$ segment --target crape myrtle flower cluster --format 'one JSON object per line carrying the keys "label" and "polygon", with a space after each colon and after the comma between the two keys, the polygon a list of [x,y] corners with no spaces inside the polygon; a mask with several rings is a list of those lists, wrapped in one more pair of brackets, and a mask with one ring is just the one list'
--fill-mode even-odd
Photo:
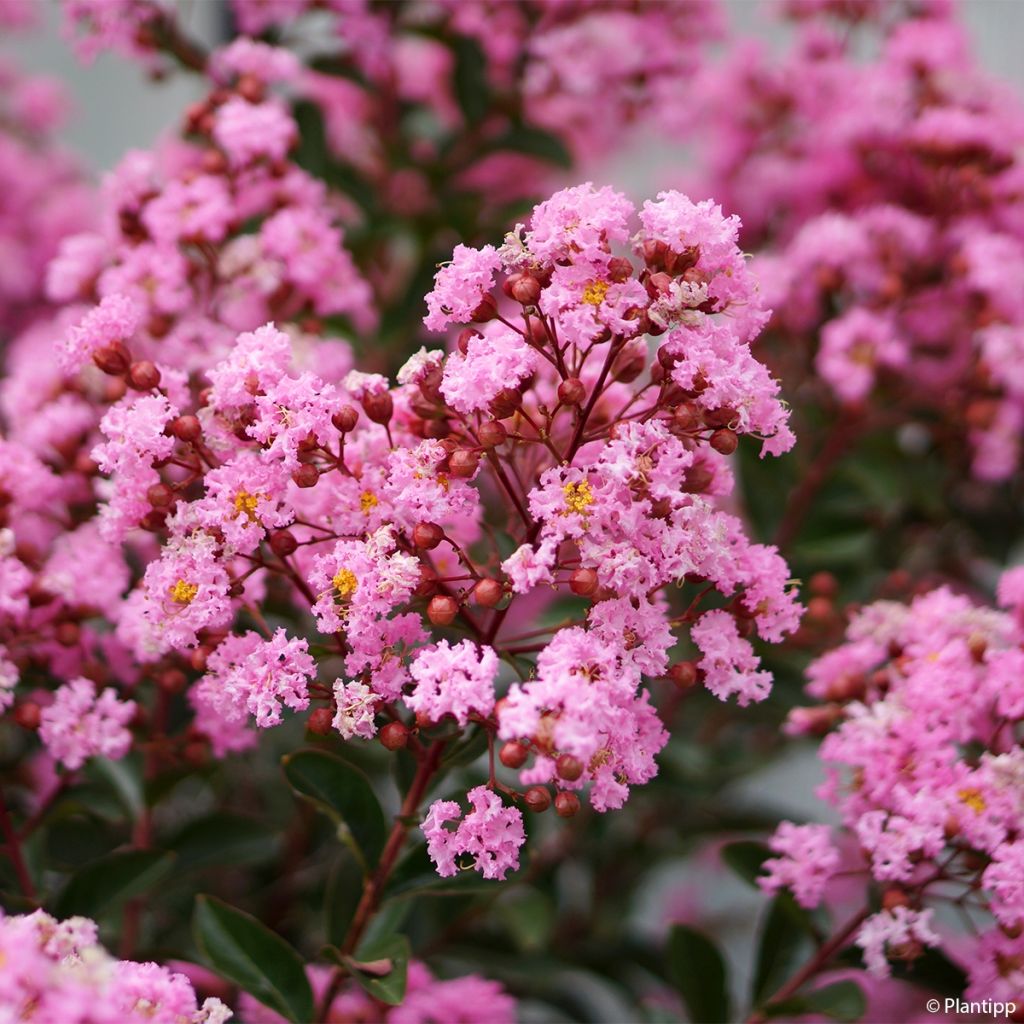
{"label": "crape myrtle flower cluster", "polygon": [[942,946],[968,970],[967,999],[1023,1000],[1024,990],[1024,845],[1020,833],[1024,771],[1020,740],[1024,706],[1024,570],[1016,567],[1003,574],[997,595],[1005,611],[983,606],[947,588],[927,592],[907,604],[879,600],[854,615],[842,644],[815,661],[808,669],[808,692],[821,703],[792,711],[787,729],[794,734],[826,734],[818,752],[828,771],[819,793],[841,814],[841,826],[781,824],[770,843],[775,855],[760,883],[769,892],[788,887],[802,906],[811,908],[828,899],[829,882],[842,875],[847,886],[862,878],[876,894],[848,929],[870,974],[888,976],[891,961],[914,961],[930,946]]}
{"label": "crape myrtle flower cluster", "polygon": [[[742,218],[774,316],[770,330],[786,349],[804,351],[833,404],[876,411],[890,424],[922,423],[981,480],[1005,480],[1019,466],[1024,399],[1020,370],[1024,332],[1022,165],[1024,110],[1017,95],[982,72],[972,60],[966,30],[950,17],[947,3],[915,3],[898,12],[893,5],[791,5],[799,19],[796,43],[784,57],[769,57],[749,43],[707,77],[709,133],[706,187]],[[876,51],[865,60],[865,43]]]}
{"label": "crape myrtle flower cluster", "polygon": [[[521,807],[574,815],[584,794],[599,812],[623,806],[630,787],[650,780],[667,737],[644,682],[667,676],[743,704],[766,698],[771,682],[751,644],[752,634],[775,643],[795,628],[800,614],[785,564],[774,549],[748,541],[740,520],[722,507],[733,486],[728,460],[743,435],[754,435],[763,455],[784,452],[793,442],[779,388],[748,347],[768,316],[736,240],[737,220],[671,191],[635,210],[623,195],[587,184],[554,194],[498,247],[458,247],[426,298],[430,328],[462,327],[450,352],[422,349],[400,369],[396,385],[320,351],[314,362],[301,330],[268,323],[236,333],[203,314],[233,288],[199,262],[225,240],[216,226],[237,223],[239,202],[255,213],[291,177],[301,198],[320,194],[298,171],[281,176],[247,151],[236,178],[229,157],[217,172],[182,173],[154,193],[149,172],[114,179],[139,205],[120,209],[122,225],[194,225],[165,242],[120,238],[111,265],[97,275],[102,297],[57,338],[53,361],[28,371],[64,382],[52,404],[25,408],[0,458],[7,485],[3,586],[5,701],[67,770],[98,754],[117,759],[146,728],[137,688],[150,680],[169,695],[186,688],[194,719],[185,731],[160,741],[172,758],[208,744],[218,758],[250,747],[289,710],[310,713],[309,728],[411,749],[421,761],[424,789],[454,729],[483,728],[523,789],[490,777],[460,802],[435,802],[423,825],[430,852],[443,875],[471,862],[488,878],[516,869],[525,833]],[[169,330],[153,332],[155,289],[118,272],[145,247],[160,246],[159,267],[194,260],[179,284],[207,301],[175,310]],[[574,612],[559,627],[523,630],[540,609],[559,597],[575,599]],[[79,443],[60,450],[69,471],[57,477],[38,419]],[[197,188],[218,194],[211,216],[200,215],[179,192]],[[688,630],[697,656],[671,663]],[[323,216],[299,201],[256,227],[291,213]],[[684,609],[670,598],[683,582],[696,591]],[[40,688],[41,668],[60,684],[54,694]]]}
{"label": "crape myrtle flower cluster", "polygon": [[207,998],[200,1004],[189,978],[157,964],[115,959],[98,941],[96,922],[80,916],[59,921],[42,911],[9,917],[0,910],[0,961],[4,967],[0,979],[0,996],[7,1020],[61,1021],[67,1024],[222,1024],[231,1018],[231,1011],[217,998]]}
{"label": "crape myrtle flower cluster", "polygon": [[[5,197],[0,209],[0,340],[5,340],[26,326],[46,308],[44,289],[46,268],[65,236],[93,226],[92,193],[76,160],[56,143],[55,133],[63,123],[71,106],[60,83],[47,77],[23,74],[13,62],[0,58],[0,193]],[[18,20],[6,25],[4,19],[19,13],[13,8],[0,8],[0,30],[20,27]]]}

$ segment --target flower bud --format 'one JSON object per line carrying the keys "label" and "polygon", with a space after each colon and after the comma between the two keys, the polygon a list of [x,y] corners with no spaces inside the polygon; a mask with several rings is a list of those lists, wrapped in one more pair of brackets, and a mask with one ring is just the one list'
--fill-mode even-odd
{"label": "flower bud", "polygon": [[457,616],[459,611],[458,601],[447,595],[436,595],[430,601],[427,608],[427,617],[432,624],[438,626],[445,626],[451,624]]}
{"label": "flower bud", "polygon": [[358,411],[352,406],[346,404],[333,414],[332,419],[332,423],[339,432],[344,434],[352,431],[358,423]]}
{"label": "flower bud", "polygon": [[588,568],[579,568],[572,573],[569,580],[571,592],[582,597],[590,597],[595,593],[598,587],[598,576],[595,570]]}
{"label": "flower bud", "polygon": [[736,450],[738,446],[738,436],[734,431],[727,428],[722,428],[714,431],[710,438],[710,444],[713,449],[723,455],[727,456],[733,454]]}
{"label": "flower bud", "polygon": [[148,502],[153,506],[159,508],[166,508],[172,504],[175,496],[173,490],[167,485],[163,483],[157,483],[148,488],[146,494]]}
{"label": "flower bud", "polygon": [[93,354],[93,362],[104,373],[115,376],[121,376],[127,372],[131,364],[131,357],[127,347],[120,342],[115,341],[106,346],[99,349]]}
{"label": "flower bud", "polygon": [[627,280],[632,276],[634,269],[632,262],[627,257],[613,256],[608,260],[608,274],[612,282],[621,283]]}
{"label": "flower bud", "polygon": [[474,338],[482,336],[478,332],[470,328],[466,328],[459,333],[456,344],[460,354],[465,355],[467,354],[470,341]]}
{"label": "flower bud", "polygon": [[583,763],[576,757],[570,754],[561,754],[556,761],[556,772],[559,777],[567,781],[575,781],[579,779],[583,773],[584,769]]}
{"label": "flower bud", "polygon": [[190,652],[189,659],[190,666],[197,672],[204,672],[206,668],[207,660],[212,651],[210,647],[202,643]]}
{"label": "flower bud", "polygon": [[668,676],[675,686],[684,692],[697,684],[699,676],[698,669],[693,661],[682,661],[673,664],[669,669]]}
{"label": "flower bud", "polygon": [[567,818],[575,816],[578,812],[580,808],[580,802],[575,793],[565,791],[561,791],[556,796],[554,802],[555,810],[558,815],[563,818]]}
{"label": "flower bud", "polygon": [[33,701],[24,701],[16,705],[13,712],[13,717],[16,724],[23,728],[30,730],[34,730],[38,729],[41,719],[41,709],[39,704]]}
{"label": "flower bud", "polygon": [[389,751],[396,751],[407,746],[409,737],[409,729],[401,722],[393,721],[384,726],[380,731],[379,738],[382,745]]}
{"label": "flower bud", "polygon": [[390,422],[393,414],[393,399],[389,391],[382,391],[377,393],[366,393],[362,400],[362,406],[367,416],[371,421],[382,425]]}
{"label": "flower bud", "polygon": [[723,406],[718,408],[705,411],[703,415],[704,420],[707,425],[714,428],[723,427],[727,427],[738,422],[739,416],[735,409],[728,406]]}
{"label": "flower bud", "polygon": [[587,395],[586,388],[582,381],[576,377],[572,377],[561,382],[558,387],[557,396],[560,402],[565,405],[579,405],[583,402]]}
{"label": "flower bud", "polygon": [[503,419],[512,415],[521,406],[521,394],[513,388],[503,388],[491,402],[489,407],[492,415],[495,419]]}
{"label": "flower bud", "polygon": [[274,554],[281,558],[287,557],[294,553],[298,546],[298,542],[295,536],[290,531],[282,529],[274,532],[270,537],[269,541],[270,547]]}
{"label": "flower bud", "polygon": [[414,595],[418,597],[426,597],[433,593],[436,588],[436,574],[432,568],[428,565],[421,563],[419,568],[420,576],[420,582],[414,590]]}
{"label": "flower bud", "polygon": [[546,787],[542,786],[533,786],[526,791],[524,795],[524,801],[527,807],[532,811],[539,813],[546,811],[552,802],[550,793]]}
{"label": "flower bud", "polygon": [[81,630],[78,623],[70,621],[63,621],[56,626],[55,633],[55,637],[59,645],[68,648],[77,646],[81,637]]}
{"label": "flower bud", "polygon": [[169,426],[171,434],[179,440],[188,443],[194,442],[202,436],[202,428],[199,419],[193,415],[184,415],[172,420]]}
{"label": "flower bud", "polygon": [[808,582],[808,587],[811,593],[827,597],[835,597],[838,592],[839,586],[837,579],[833,574],[827,571],[820,571],[813,574]]}
{"label": "flower bud", "polygon": [[612,367],[612,377],[619,382],[629,384],[636,380],[646,367],[646,353],[641,349],[632,347],[624,350],[616,358]]}
{"label": "flower bud", "polygon": [[657,269],[663,267],[665,256],[668,252],[667,244],[659,240],[647,239],[641,245],[641,253],[648,268]]}
{"label": "flower bud", "polygon": [[504,588],[500,582],[492,578],[483,578],[475,586],[473,592],[474,600],[483,608],[493,608],[501,601],[504,595]]}
{"label": "flower bud", "polygon": [[413,529],[412,539],[415,546],[426,550],[431,550],[437,547],[444,538],[445,534],[443,529],[439,525],[429,522],[421,522]]}
{"label": "flower bud", "polygon": [[886,911],[892,911],[899,907],[911,907],[911,901],[907,893],[902,889],[895,887],[891,887],[886,889],[882,896],[882,908]]}
{"label": "flower bud", "polygon": [[145,360],[132,363],[128,371],[128,385],[136,390],[143,391],[151,390],[159,386],[161,379],[160,370],[150,361]]}
{"label": "flower bud", "polygon": [[319,471],[316,466],[310,464],[301,465],[292,474],[292,479],[297,486],[301,488],[310,488],[317,485],[319,478]]}
{"label": "flower bud", "polygon": [[149,532],[158,532],[165,526],[166,520],[166,511],[161,509],[152,509],[144,515],[140,521],[140,527]]}
{"label": "flower bud", "polygon": [[494,319],[498,314],[497,304],[491,294],[486,294],[481,297],[481,301],[471,315],[470,319],[474,322],[481,323],[487,322]]}
{"label": "flower bud", "polygon": [[307,720],[307,730],[317,735],[327,735],[332,731],[333,725],[333,714],[330,708],[320,707],[312,711]]}
{"label": "flower bud", "polygon": [[478,438],[481,445],[485,448],[489,449],[499,446],[505,442],[507,438],[507,432],[503,424],[497,420],[493,420],[482,423],[478,431]]}
{"label": "flower bud", "polygon": [[155,679],[160,689],[169,694],[176,694],[184,691],[188,684],[188,679],[185,673],[179,668],[169,668],[160,672]]}
{"label": "flower bud", "polygon": [[480,456],[478,452],[465,449],[461,449],[454,452],[449,459],[449,469],[451,476],[459,478],[471,478],[476,472],[479,466]]}
{"label": "flower bud", "polygon": [[505,282],[507,295],[515,301],[524,306],[531,306],[536,304],[539,299],[541,291],[540,282],[530,274],[526,273],[513,275]]}
{"label": "flower bud", "polygon": [[518,769],[525,763],[529,756],[529,750],[527,746],[517,741],[512,741],[504,744],[499,753],[499,758],[502,764],[511,769]]}

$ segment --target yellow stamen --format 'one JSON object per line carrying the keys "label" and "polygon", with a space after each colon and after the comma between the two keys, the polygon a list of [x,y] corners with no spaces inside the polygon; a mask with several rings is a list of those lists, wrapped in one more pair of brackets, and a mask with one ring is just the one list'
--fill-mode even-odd
{"label": "yellow stamen", "polygon": [[981,791],[975,788],[964,788],[959,791],[957,795],[961,802],[969,807],[978,814],[982,813],[987,807],[987,803]]}
{"label": "yellow stamen", "polygon": [[367,514],[380,503],[375,494],[368,490],[365,490],[360,497],[360,506],[363,513]]}
{"label": "yellow stamen", "polygon": [[171,598],[176,604],[188,605],[196,596],[199,589],[198,585],[179,579],[169,590]]}
{"label": "yellow stamen", "polygon": [[595,500],[588,481],[585,479],[577,483],[569,483],[563,486],[565,505],[565,513],[574,512],[582,515]]}
{"label": "yellow stamen", "polygon": [[335,573],[332,581],[335,588],[341,598],[348,598],[355,592],[358,586],[358,580],[355,574],[350,569],[344,568]]}
{"label": "yellow stamen", "polygon": [[587,284],[583,291],[582,302],[596,306],[600,306],[604,300],[609,289],[609,284],[601,280],[594,280]]}
{"label": "yellow stamen", "polygon": [[237,515],[243,515],[252,522],[256,522],[259,497],[247,491],[243,490],[237,493],[233,502]]}

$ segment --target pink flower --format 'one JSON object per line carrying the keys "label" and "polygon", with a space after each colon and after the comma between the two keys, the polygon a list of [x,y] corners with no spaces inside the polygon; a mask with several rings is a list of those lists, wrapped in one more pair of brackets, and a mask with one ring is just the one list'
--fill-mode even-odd
{"label": "pink flower", "polygon": [[136,702],[118,700],[115,691],[109,687],[97,695],[96,684],[88,679],[79,677],[60,687],[56,692],[54,702],[42,710],[39,734],[51,755],[71,770],[79,768],[90,757],[101,756],[116,760],[125,756],[131,746],[131,734],[126,726],[136,712]]}
{"label": "pink flower", "polygon": [[771,849],[781,856],[769,859],[765,864],[767,874],[758,879],[758,884],[767,892],[774,893],[783,888],[791,889],[798,903],[808,909],[820,905],[827,884],[838,868],[840,861],[839,853],[831,843],[830,828],[824,825],[796,825],[790,822],[782,822],[770,840]]}
{"label": "pink flower", "polygon": [[889,950],[915,941],[925,946],[937,946],[941,941],[931,927],[931,910],[917,911],[898,905],[893,910],[876,913],[867,919],[857,933],[856,944],[862,948],[866,967],[869,972],[879,977],[889,977],[890,969],[886,954]]}
{"label": "pink flower", "polygon": [[540,358],[536,352],[522,341],[520,335],[501,324],[486,326],[482,333],[469,338],[465,353],[453,353],[446,362],[440,389],[449,405],[463,413],[485,410],[503,388],[513,388],[537,369]]}
{"label": "pink flower", "polygon": [[129,343],[139,324],[139,309],[133,301],[124,295],[112,294],[106,297],[81,320],[79,324],[71,329],[59,348],[61,364],[68,372],[78,370],[87,363],[97,351],[114,343]]}
{"label": "pink flower", "polygon": [[472,641],[462,641],[451,647],[446,640],[441,640],[433,648],[419,651],[409,669],[415,684],[414,692],[403,699],[405,703],[414,713],[426,715],[431,721],[438,722],[446,715],[452,715],[461,727],[467,725],[471,712],[485,717],[493,708],[495,699],[494,684],[498,669],[498,658],[491,647],[479,648]]}
{"label": "pink flower", "polygon": [[[522,815],[516,807],[505,807],[497,794],[483,786],[478,786],[467,794],[473,809],[463,817],[459,805],[452,801],[434,801],[421,827],[427,840],[428,852],[442,878],[457,874],[457,859],[464,856],[472,857],[474,868],[486,878],[503,880],[509,870],[517,870],[519,865],[519,849],[525,840]],[[455,830],[445,828],[446,823],[462,818]]]}
{"label": "pink flower", "polygon": [[433,978],[426,966],[414,960],[409,965],[407,991],[402,1003],[387,1012],[386,1024],[433,1024],[439,1020],[449,1024],[477,1024],[486,1020],[490,1024],[513,1024],[516,1020],[516,1002],[497,982],[473,975],[443,980]]}
{"label": "pink flower", "polygon": [[493,286],[495,273],[502,263],[494,247],[489,245],[478,250],[459,244],[454,250],[452,261],[439,269],[435,277],[433,290],[426,297],[428,313],[423,322],[431,331],[443,331],[450,323],[461,324],[471,321],[484,296]]}

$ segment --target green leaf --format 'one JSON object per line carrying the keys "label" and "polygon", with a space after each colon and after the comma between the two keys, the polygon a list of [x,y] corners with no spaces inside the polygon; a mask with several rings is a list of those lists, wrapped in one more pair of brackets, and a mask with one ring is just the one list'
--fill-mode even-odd
{"label": "green leaf", "polygon": [[[398,1005],[405,997],[410,952],[408,940],[404,935],[392,934],[383,937],[366,940],[357,948],[355,956],[347,961],[355,981],[372,997],[389,1005]],[[355,962],[374,964],[379,961],[391,961],[391,969],[385,975],[365,973],[359,970]]]}
{"label": "green leaf", "polygon": [[726,1024],[730,1019],[726,967],[721,954],[715,944],[702,933],[682,925],[675,925],[670,933],[668,948],[668,963],[669,977],[681,996],[692,1019],[703,1024]]}
{"label": "green leaf", "polygon": [[721,851],[721,859],[735,874],[756,888],[756,879],[761,873],[763,864],[772,854],[768,847],[764,844],[752,841],[737,841],[725,845]]}
{"label": "green leaf", "polygon": [[134,821],[140,817],[145,806],[141,758],[134,752],[120,760],[113,760],[106,758],[92,758],[84,769],[86,777],[97,781],[101,781],[110,787],[123,807]]}
{"label": "green leaf", "polygon": [[550,937],[554,923],[555,914],[550,899],[537,889],[521,889],[509,891],[507,897],[499,902],[497,908],[498,914],[513,937],[518,948],[525,952],[538,951],[545,947]]}
{"label": "green leaf", "polygon": [[247,863],[263,860],[273,855],[277,845],[277,837],[273,831],[257,820],[230,813],[214,813],[185,825],[166,845],[178,855],[176,870],[181,872],[213,865]]}
{"label": "green leaf", "polygon": [[495,150],[508,150],[539,158],[560,167],[567,168],[572,167],[573,161],[571,154],[563,142],[556,136],[544,130],[527,125],[516,125],[506,134],[499,137],[489,146]]}
{"label": "green leaf", "polygon": [[328,942],[340,947],[343,943],[363,891],[363,876],[361,868],[354,853],[349,848],[342,848],[329,874],[324,897],[325,928]]}
{"label": "green leaf", "polygon": [[482,121],[490,106],[490,89],[487,77],[487,62],[483,50],[473,38],[459,36],[454,40],[452,47],[455,58],[453,72],[453,86],[455,95],[461,110],[468,123],[474,125]]}
{"label": "green leaf", "polygon": [[78,915],[95,917],[126,900],[142,893],[168,874],[175,861],[174,854],[152,850],[128,850],[107,855],[84,866],[71,878],[55,905],[54,914],[60,918]]}
{"label": "green leaf", "polygon": [[770,904],[763,918],[752,990],[752,1001],[757,1004],[777,990],[791,975],[804,956],[812,930],[809,917],[795,902],[788,893],[780,893]]}
{"label": "green leaf", "polygon": [[847,1024],[853,1024],[862,1019],[866,1009],[866,1001],[862,990],[854,981],[845,980],[837,982],[771,1005],[765,1011],[769,1017],[781,1017],[789,1018],[811,1014],[820,1014]]}
{"label": "green leaf", "polygon": [[383,812],[366,775],[358,769],[334,755],[321,750],[303,750],[283,758],[282,763],[289,782],[294,790],[330,816],[338,825],[341,838],[348,843],[362,860],[364,870],[368,871],[377,863],[386,840],[387,825]]}
{"label": "green leaf", "polygon": [[250,915],[231,907],[217,899],[206,895],[197,897],[193,928],[196,943],[209,965],[219,974],[290,1020],[301,1024],[314,1020],[313,998],[301,957],[289,944]]}

